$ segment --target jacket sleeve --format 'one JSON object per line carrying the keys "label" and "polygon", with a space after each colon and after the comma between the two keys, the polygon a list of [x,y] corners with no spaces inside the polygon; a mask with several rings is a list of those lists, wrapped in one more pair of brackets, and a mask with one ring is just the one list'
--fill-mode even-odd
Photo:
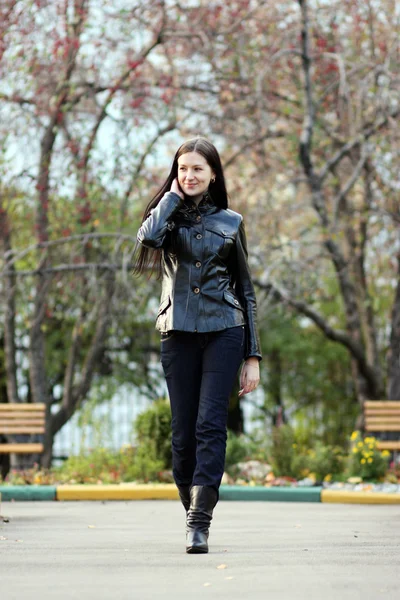
{"label": "jacket sleeve", "polygon": [[167,232],[172,229],[173,225],[170,220],[174,213],[184,204],[184,200],[179,195],[172,192],[167,192],[161,199],[157,206],[151,210],[148,216],[139,229],[137,235],[137,239],[140,244],[149,248],[161,248],[164,242]]}
{"label": "jacket sleeve", "polygon": [[236,280],[235,291],[243,306],[246,314],[248,327],[247,344],[245,359],[253,356],[257,357],[260,361],[262,360],[261,347],[257,325],[257,305],[255,292],[248,263],[248,254],[246,237],[244,223],[242,218],[239,228],[236,241]]}

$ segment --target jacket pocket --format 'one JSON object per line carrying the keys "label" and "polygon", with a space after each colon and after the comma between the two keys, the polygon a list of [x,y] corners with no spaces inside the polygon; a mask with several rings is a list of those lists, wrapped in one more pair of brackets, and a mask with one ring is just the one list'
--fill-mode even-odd
{"label": "jacket pocket", "polygon": [[235,308],[236,308],[244,312],[244,309],[236,298],[227,290],[225,290],[223,294],[224,296],[224,300],[229,304]]}
{"label": "jacket pocket", "polygon": [[157,318],[168,309],[168,307],[171,305],[171,301],[170,296],[166,296],[168,297],[163,301],[161,303],[157,314]]}
{"label": "jacket pocket", "polygon": [[235,237],[234,232],[226,229],[221,229],[207,225],[206,225],[205,229],[223,238],[227,238],[235,241]]}
{"label": "jacket pocket", "polygon": [[215,229],[207,225],[205,228],[205,247],[204,249],[206,253],[210,253],[214,255],[218,255],[221,259],[225,260],[228,256],[234,244],[234,239],[232,235],[226,230]]}

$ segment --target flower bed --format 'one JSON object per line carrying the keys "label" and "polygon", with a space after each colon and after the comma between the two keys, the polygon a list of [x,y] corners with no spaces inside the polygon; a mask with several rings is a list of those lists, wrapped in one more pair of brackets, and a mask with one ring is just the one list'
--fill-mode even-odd
{"label": "flower bed", "polygon": [[[380,452],[377,448],[377,440],[371,436],[363,439],[358,431],[352,433],[347,450],[336,446],[325,446],[319,443],[312,448],[303,447],[294,441],[293,435],[287,425],[275,431],[274,443],[268,455],[253,444],[249,444],[245,437],[228,439],[226,470],[221,484],[248,486],[281,487],[305,487],[322,486],[326,489],[339,490],[400,492],[400,464],[389,463],[390,453],[386,451]],[[77,484],[158,483],[173,483],[172,471],[164,459],[147,442],[137,448],[125,445],[117,452],[99,448],[86,455],[70,457],[62,467],[46,470],[37,465],[30,469],[18,471],[12,469],[4,481],[0,480],[0,485],[48,485]]]}

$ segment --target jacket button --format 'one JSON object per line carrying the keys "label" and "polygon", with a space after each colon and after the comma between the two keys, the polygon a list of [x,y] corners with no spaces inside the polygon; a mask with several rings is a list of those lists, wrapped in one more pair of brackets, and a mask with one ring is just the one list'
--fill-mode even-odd
{"label": "jacket button", "polygon": [[198,260],[195,264],[196,267],[199,268],[201,267],[201,262],[199,261]]}
{"label": "jacket button", "polygon": [[193,289],[195,290],[193,290],[195,294],[197,294],[201,291],[200,290],[197,286],[196,288]]}
{"label": "jacket button", "polygon": [[199,240],[202,239],[203,235],[202,237],[202,234],[198,234],[195,236],[197,237],[195,238]]}
{"label": "jacket button", "polygon": [[236,300],[235,298],[234,303],[238,305],[239,303],[237,299]]}
{"label": "jacket button", "polygon": [[196,220],[198,223],[201,219],[201,216],[199,215],[196,216]]}

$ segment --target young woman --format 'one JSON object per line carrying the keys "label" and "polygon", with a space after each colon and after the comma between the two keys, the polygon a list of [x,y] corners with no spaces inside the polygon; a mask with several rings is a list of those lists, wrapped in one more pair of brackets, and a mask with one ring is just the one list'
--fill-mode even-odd
{"label": "young woman", "polygon": [[219,488],[224,469],[227,433],[226,428],[229,399],[240,365],[244,359],[240,377],[240,397],[254,390],[259,382],[259,362],[262,358],[258,333],[256,299],[247,259],[246,237],[242,216],[228,208],[228,200],[221,160],[215,147],[205,138],[196,138],[183,143],[176,153],[170,173],[162,187],[146,208],[137,238],[141,246],[135,269],[136,274],[142,274],[152,261],[162,278],[161,300],[155,326],[161,335],[161,361],[169,393],[172,416],[173,475],[183,504],[187,512],[186,531],[186,552],[191,553],[208,553],[208,536],[213,510],[218,500]]}

